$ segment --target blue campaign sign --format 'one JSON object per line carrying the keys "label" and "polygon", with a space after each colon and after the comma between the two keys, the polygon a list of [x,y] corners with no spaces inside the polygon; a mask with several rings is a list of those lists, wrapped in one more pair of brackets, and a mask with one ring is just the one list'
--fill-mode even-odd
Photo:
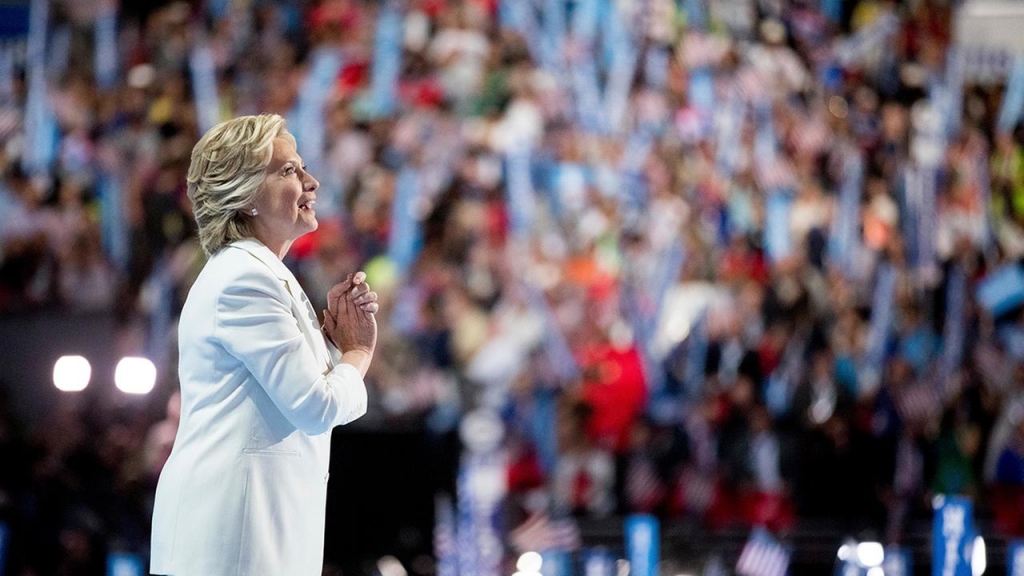
{"label": "blue campaign sign", "polygon": [[884,560],[882,566],[885,576],[912,576],[912,555],[910,550],[899,547],[885,547]]}
{"label": "blue campaign sign", "polygon": [[1007,553],[1007,576],[1024,576],[1024,540],[1013,540],[1008,544]]}
{"label": "blue campaign sign", "polygon": [[113,553],[108,558],[106,576],[143,576],[145,573],[142,559],[137,555],[125,553]]}
{"label": "blue campaign sign", "polygon": [[572,576],[569,553],[563,550],[551,549],[541,553],[542,559],[541,570],[541,576]]}
{"label": "blue campaign sign", "polygon": [[605,549],[601,548],[587,550],[584,555],[583,576],[614,576],[615,572],[615,560],[611,553]]}
{"label": "blue campaign sign", "polygon": [[979,302],[995,316],[1000,315],[1024,303],[1024,270],[1014,264],[1010,264],[991,273],[980,283],[977,289],[977,295]]}
{"label": "blue campaign sign", "polygon": [[0,576],[3,576],[7,560],[7,547],[9,536],[9,530],[6,524],[0,522]]}
{"label": "blue campaign sign", "polygon": [[656,576],[659,557],[659,524],[655,517],[647,515],[634,515],[626,518],[625,525],[626,548],[628,561],[630,562],[630,576]]}
{"label": "blue campaign sign", "polygon": [[973,506],[969,499],[958,496],[938,496],[936,500],[933,531],[932,576],[972,576],[969,551],[973,542],[975,531],[973,524]]}

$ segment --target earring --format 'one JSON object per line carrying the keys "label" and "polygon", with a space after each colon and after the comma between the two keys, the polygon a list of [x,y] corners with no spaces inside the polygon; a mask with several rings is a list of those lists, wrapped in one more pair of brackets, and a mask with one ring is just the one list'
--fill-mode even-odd
{"label": "earring", "polygon": [[258,212],[256,208],[252,208],[250,211],[250,215],[254,217],[258,215]]}

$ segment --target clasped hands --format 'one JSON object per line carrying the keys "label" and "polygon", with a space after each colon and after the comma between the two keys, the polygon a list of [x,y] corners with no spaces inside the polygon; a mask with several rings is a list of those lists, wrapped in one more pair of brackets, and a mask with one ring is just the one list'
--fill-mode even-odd
{"label": "clasped hands", "polygon": [[372,356],[376,344],[377,330],[375,315],[379,308],[377,293],[371,290],[366,281],[366,274],[360,271],[350,275],[344,280],[330,289],[327,296],[328,309],[323,311],[324,317],[323,332],[338,350],[344,353],[360,351]]}

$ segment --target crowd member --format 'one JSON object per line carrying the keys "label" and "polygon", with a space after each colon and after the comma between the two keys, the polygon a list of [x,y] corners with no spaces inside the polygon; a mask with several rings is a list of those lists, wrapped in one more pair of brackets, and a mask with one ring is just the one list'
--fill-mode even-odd
{"label": "crowd member", "polygon": [[[868,527],[898,543],[912,520],[926,516],[933,492],[974,496],[981,514],[1018,494],[1024,313],[979,298],[979,286],[1019,265],[1024,252],[1024,130],[996,126],[1002,100],[999,88],[966,80],[959,107],[946,109],[934,86],[956,89],[949,6],[929,0],[910,6],[884,0],[830,3],[653,1],[613,19],[603,12],[628,3],[580,0],[563,13],[565,35],[547,35],[549,14],[517,13],[514,1],[416,0],[399,17],[398,47],[381,42],[389,3],[322,0],[311,3],[253,1],[250,13],[208,12],[182,1],[120,19],[120,82],[103,89],[91,77],[91,3],[58,3],[50,23],[87,48],[69,51],[50,89],[61,139],[50,170],[43,176],[23,170],[21,126],[1,133],[0,310],[103,310],[115,302],[125,325],[174,316],[203,261],[183,190],[188,151],[201,131],[202,102],[193,99],[190,46],[203,39],[214,60],[217,117],[268,111],[288,116],[302,147],[306,99],[323,96],[315,117],[323,132],[321,229],[293,247],[286,262],[313,295],[351,269],[364,266],[382,299],[378,362],[370,374],[370,421],[419,418],[434,431],[450,429],[474,403],[507,404],[521,507],[588,518],[638,510],[720,526],[759,524],[786,529],[803,518],[830,517],[850,531]],[[31,476],[71,469],[67,449],[36,440]],[[23,111],[29,84],[16,72],[3,110]],[[996,525],[1012,534],[1024,530],[1018,506],[1004,507]],[[321,95],[311,82],[328,53],[339,57]],[[389,52],[400,57],[393,92],[382,91]]]}

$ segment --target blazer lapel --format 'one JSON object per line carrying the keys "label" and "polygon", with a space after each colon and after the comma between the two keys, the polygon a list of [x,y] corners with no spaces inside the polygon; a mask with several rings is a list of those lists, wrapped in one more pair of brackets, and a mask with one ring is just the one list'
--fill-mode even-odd
{"label": "blazer lapel", "polygon": [[292,273],[277,256],[259,241],[252,239],[246,239],[234,242],[230,244],[247,252],[268,267],[273,274],[283,283],[292,300],[292,312],[307,341],[312,347],[319,361],[329,370],[333,367],[333,361],[327,348],[326,339],[321,331],[318,318],[307,296]]}

